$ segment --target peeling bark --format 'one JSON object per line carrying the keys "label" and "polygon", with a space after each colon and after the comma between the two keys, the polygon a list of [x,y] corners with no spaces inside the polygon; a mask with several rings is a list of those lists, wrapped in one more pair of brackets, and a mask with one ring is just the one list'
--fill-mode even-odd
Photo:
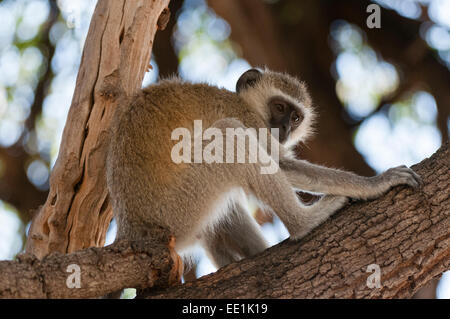
{"label": "peeling bark", "polygon": [[148,67],[154,35],[157,30],[159,17],[168,4],[170,0],[152,1],[99,0],[95,9],[85,44],[75,90],[66,125],[64,129],[59,155],[50,177],[50,191],[45,203],[33,220],[26,247],[27,251],[41,258],[51,252],[67,253],[93,246],[104,246],[106,232],[112,217],[106,186],[105,169],[104,164],[109,137],[108,132],[110,121],[118,104],[118,97],[130,96],[140,89],[144,74]]}

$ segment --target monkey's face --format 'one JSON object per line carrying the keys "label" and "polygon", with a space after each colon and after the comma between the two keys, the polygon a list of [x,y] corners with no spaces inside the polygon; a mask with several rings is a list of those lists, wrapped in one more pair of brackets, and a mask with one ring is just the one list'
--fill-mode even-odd
{"label": "monkey's face", "polygon": [[274,72],[267,70],[263,72],[256,69],[252,69],[242,74],[236,85],[236,92],[252,107],[261,115],[270,128],[278,128],[279,132],[279,142],[288,147],[291,147],[301,141],[305,141],[312,133],[312,125],[315,115],[311,105],[311,99],[304,84],[293,77],[286,74]]}
{"label": "monkey's face", "polygon": [[304,119],[304,115],[302,110],[281,96],[275,96],[268,100],[268,106],[270,113],[270,118],[269,123],[271,128],[279,128],[279,142],[283,144],[288,140],[292,132],[294,132],[300,125]]}

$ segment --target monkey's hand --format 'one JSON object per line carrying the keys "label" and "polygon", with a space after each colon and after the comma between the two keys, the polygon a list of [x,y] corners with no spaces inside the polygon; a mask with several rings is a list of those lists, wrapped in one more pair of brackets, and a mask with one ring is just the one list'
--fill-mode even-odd
{"label": "monkey's hand", "polygon": [[356,199],[372,199],[380,196],[396,185],[406,184],[417,188],[422,183],[419,175],[409,168],[402,166],[392,168],[381,174],[373,177],[366,177],[357,175],[353,173],[325,167],[309,163],[307,161],[290,158],[281,157],[280,162],[280,166],[293,187],[307,191],[335,195],[345,196]]}
{"label": "monkey's hand", "polygon": [[391,168],[379,175],[370,178],[372,183],[375,188],[379,188],[380,195],[384,193],[393,187],[399,185],[408,185],[412,187],[417,188],[423,183],[419,175],[409,168],[404,165],[396,167]]}

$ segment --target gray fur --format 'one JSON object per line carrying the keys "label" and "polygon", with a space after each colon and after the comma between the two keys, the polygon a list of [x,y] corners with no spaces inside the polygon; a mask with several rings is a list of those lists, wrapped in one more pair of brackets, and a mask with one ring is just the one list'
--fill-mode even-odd
{"label": "gray fur", "polygon": [[[301,238],[346,204],[349,197],[366,199],[378,196],[393,186],[400,184],[417,186],[420,178],[411,170],[404,167],[392,169],[376,177],[367,178],[350,173],[318,166],[292,158],[290,149],[294,144],[310,135],[314,114],[309,95],[304,84],[291,76],[265,70],[255,84],[243,86],[239,94],[205,84],[190,84],[177,79],[165,80],[144,89],[128,102],[123,103],[113,119],[110,149],[107,159],[107,182],[118,227],[118,239],[143,239],[151,235],[155,229],[164,228],[176,237],[176,249],[180,250],[199,240],[218,267],[264,250],[267,246],[255,221],[246,213],[241,204],[243,197],[252,195],[263,205],[269,206],[285,225],[293,239]],[[270,128],[270,114],[267,109],[267,100],[272,94],[282,95],[301,109],[305,117],[281,148],[280,170],[274,174],[260,174],[261,163],[229,164],[175,164],[170,157],[171,149],[176,142],[171,140],[171,133],[175,128],[184,127],[192,129],[194,120],[203,120],[203,128],[216,127],[225,132],[226,127],[259,128]],[[327,194],[314,205],[306,206],[299,201],[293,188]]]}

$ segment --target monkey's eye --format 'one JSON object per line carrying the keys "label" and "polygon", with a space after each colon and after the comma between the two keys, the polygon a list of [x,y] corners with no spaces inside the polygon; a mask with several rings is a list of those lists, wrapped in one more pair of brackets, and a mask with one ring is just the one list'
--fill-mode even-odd
{"label": "monkey's eye", "polygon": [[302,121],[302,117],[297,113],[293,112],[295,113],[292,113],[291,119],[292,123],[294,126],[298,126],[301,122]]}

